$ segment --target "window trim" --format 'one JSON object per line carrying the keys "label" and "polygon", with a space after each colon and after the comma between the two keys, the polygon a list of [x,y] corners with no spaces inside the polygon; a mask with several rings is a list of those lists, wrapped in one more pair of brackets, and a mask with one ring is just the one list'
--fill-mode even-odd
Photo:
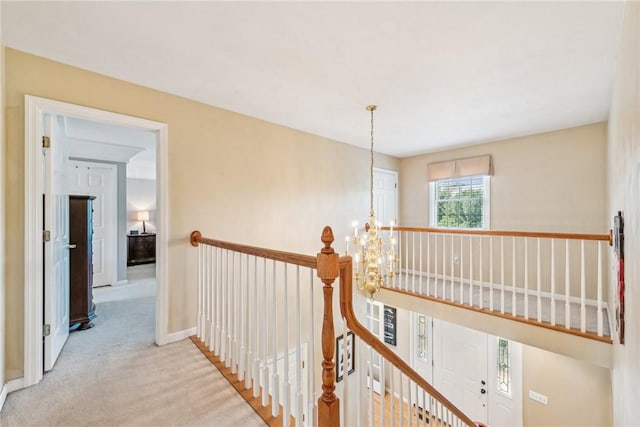
{"label": "window trim", "polygon": [[[448,227],[439,226],[437,223],[437,204],[435,200],[435,186],[437,181],[433,181],[429,182],[429,188],[428,192],[429,198],[429,221],[430,227],[445,230],[449,229],[454,230],[490,230],[490,196],[491,190],[490,186],[491,180],[491,175],[479,175],[483,178],[483,182],[485,190],[483,201],[483,222],[482,227],[478,228]],[[447,180],[461,180],[471,177],[451,177]]]}

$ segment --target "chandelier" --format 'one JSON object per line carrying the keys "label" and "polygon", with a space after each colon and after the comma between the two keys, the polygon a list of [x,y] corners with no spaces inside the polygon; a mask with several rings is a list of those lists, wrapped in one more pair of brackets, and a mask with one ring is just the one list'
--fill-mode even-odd
{"label": "chandelier", "polygon": [[[371,118],[370,178],[370,210],[368,223],[364,226],[365,233],[361,237],[358,233],[358,221],[352,223],[354,234],[353,250],[355,254],[353,266],[353,280],[359,290],[364,292],[372,301],[374,295],[379,291],[381,286],[385,285],[385,279],[395,277],[395,267],[399,259],[396,255],[395,248],[396,243],[393,237],[393,221],[390,225],[390,232],[385,240],[382,235],[381,224],[375,219],[374,208],[373,176],[374,162],[373,139],[374,130],[373,123],[373,112],[378,108],[374,105],[370,105],[365,108],[370,112]],[[349,256],[349,237],[346,237],[347,252]]]}

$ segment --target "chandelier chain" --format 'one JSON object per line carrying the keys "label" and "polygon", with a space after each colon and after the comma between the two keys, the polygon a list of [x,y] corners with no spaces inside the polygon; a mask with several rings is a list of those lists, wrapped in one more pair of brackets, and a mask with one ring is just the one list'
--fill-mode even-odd
{"label": "chandelier chain", "polygon": [[374,118],[373,120],[374,111],[377,107],[375,105],[371,105],[366,108],[370,110],[370,136],[371,140],[370,149],[370,216],[373,217],[374,213],[373,203],[374,199],[373,179],[374,173],[373,174],[374,156],[373,146],[374,142]]}

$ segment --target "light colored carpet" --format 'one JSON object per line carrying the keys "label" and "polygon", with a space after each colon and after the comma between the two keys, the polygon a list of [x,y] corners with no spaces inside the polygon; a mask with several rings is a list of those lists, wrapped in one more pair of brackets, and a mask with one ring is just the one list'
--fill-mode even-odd
{"label": "light colored carpet", "polygon": [[266,425],[191,342],[187,339],[160,347],[154,345],[155,297],[147,297],[127,300],[102,302],[97,305],[95,327],[89,330],[73,332],[54,368],[38,385],[12,393],[8,396],[0,417],[0,425],[5,426],[261,426]]}

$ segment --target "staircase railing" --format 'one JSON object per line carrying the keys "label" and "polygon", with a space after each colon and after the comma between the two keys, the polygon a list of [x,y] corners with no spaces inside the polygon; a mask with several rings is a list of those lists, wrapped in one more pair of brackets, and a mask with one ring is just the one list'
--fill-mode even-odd
{"label": "staircase railing", "polygon": [[[399,357],[358,322],[354,314],[351,282],[352,262],[350,257],[339,257],[332,248],[333,236],[330,227],[325,227],[322,236],[324,246],[316,257],[242,245],[206,238],[196,231],[191,234],[191,244],[198,247],[198,298],[197,335],[193,339],[236,388],[247,390],[242,395],[270,425],[302,425],[326,427],[345,425],[419,425],[418,420],[451,426],[476,425]],[[336,344],[333,284],[340,277],[340,309],[343,323],[354,333],[353,346],[365,354],[380,356],[398,382],[390,381],[390,404],[383,389],[376,405],[374,398],[370,361],[362,357],[351,361],[362,379],[356,385],[370,397],[366,400],[348,388],[350,383],[346,357],[340,366],[345,380],[336,394]],[[323,300],[322,327],[318,341],[314,293],[319,293],[321,288]],[[321,359],[321,393],[317,400],[316,374],[320,372],[315,363],[316,351]],[[351,404],[354,399],[361,401],[356,407]],[[398,410],[401,417],[394,424]],[[323,284],[320,288],[316,275]],[[342,340],[345,351],[347,340]]]}
{"label": "staircase railing", "polygon": [[582,234],[463,230],[405,227],[394,227],[397,239],[400,262],[398,273],[388,285],[389,290],[407,293],[525,322],[608,342],[611,335],[606,297],[603,286],[607,279],[606,254],[602,247],[612,242],[609,234]]}

